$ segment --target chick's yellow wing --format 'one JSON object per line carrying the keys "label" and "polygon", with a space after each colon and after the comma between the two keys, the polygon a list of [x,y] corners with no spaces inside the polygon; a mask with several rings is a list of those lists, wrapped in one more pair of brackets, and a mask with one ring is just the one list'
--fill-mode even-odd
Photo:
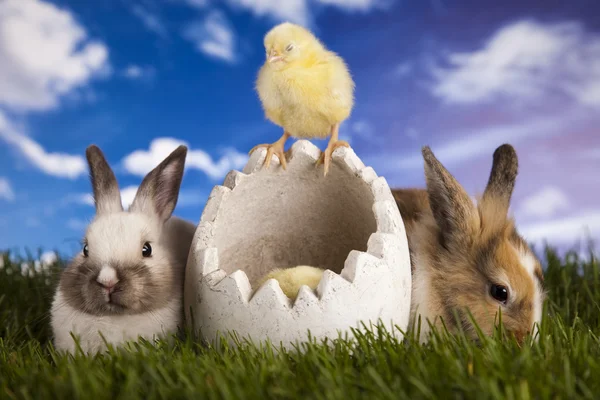
{"label": "chick's yellow wing", "polygon": [[354,94],[355,84],[347,67],[343,59],[334,53],[330,53],[327,64],[329,73],[328,88],[330,100],[326,102],[326,106],[334,121],[340,122],[349,117],[354,104]]}
{"label": "chick's yellow wing", "polygon": [[353,96],[354,88],[354,83],[343,60],[334,53],[328,52],[317,63],[305,68],[296,68],[287,73],[287,91],[282,94],[285,103],[295,104],[299,107],[304,107],[314,113],[323,117],[329,125],[340,123],[349,116],[354,102]]}
{"label": "chick's yellow wing", "polygon": [[279,126],[283,126],[283,122],[281,113],[284,106],[281,94],[281,90],[277,82],[274,72],[265,65],[263,65],[259,71],[256,83],[256,89],[264,111],[267,118]]}

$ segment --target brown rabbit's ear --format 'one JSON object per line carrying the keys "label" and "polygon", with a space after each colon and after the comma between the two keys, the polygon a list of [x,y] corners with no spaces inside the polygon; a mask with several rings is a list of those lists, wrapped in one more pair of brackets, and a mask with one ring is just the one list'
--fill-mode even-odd
{"label": "brown rabbit's ear", "polygon": [[165,159],[156,167],[146,175],[142,182],[130,207],[131,211],[145,213],[152,216],[156,216],[162,223],[170,217],[176,206],[184,171],[185,161],[187,153],[187,147],[182,145],[178,147]]}
{"label": "brown rabbit's ear", "polygon": [[432,213],[440,230],[442,245],[448,249],[450,245],[468,245],[479,226],[479,215],[471,199],[464,189],[434,155],[429,146],[425,146],[422,150],[425,163],[425,173],[427,189]]}
{"label": "brown rabbit's ear", "polygon": [[123,211],[119,188],[114,174],[107,162],[101,150],[95,145],[90,145],[86,150],[86,157],[88,162],[90,173],[90,178],[93,190],[93,194],[97,215]]}
{"label": "brown rabbit's ear", "polygon": [[502,212],[506,215],[508,211],[518,172],[518,158],[515,150],[510,144],[503,144],[494,151],[493,158],[493,162],[488,182],[482,198],[484,202],[489,199],[493,199],[495,203],[501,207]]}

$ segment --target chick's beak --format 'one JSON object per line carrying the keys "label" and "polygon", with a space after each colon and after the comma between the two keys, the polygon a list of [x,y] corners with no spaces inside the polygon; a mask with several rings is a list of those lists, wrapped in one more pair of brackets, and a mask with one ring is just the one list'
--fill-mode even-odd
{"label": "chick's beak", "polygon": [[271,50],[269,53],[268,58],[268,62],[271,63],[276,62],[282,60],[282,56],[278,55],[276,51],[275,50]]}

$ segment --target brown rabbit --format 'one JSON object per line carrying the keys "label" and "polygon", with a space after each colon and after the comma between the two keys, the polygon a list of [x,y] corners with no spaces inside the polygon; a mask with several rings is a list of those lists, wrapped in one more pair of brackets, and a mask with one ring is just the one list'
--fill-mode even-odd
{"label": "brown rabbit", "polygon": [[421,340],[425,341],[430,331],[428,322],[441,328],[440,316],[450,331],[455,331],[460,325],[468,335],[475,338],[477,334],[466,308],[485,334],[492,335],[499,308],[504,328],[522,344],[528,334],[534,334],[534,325],[541,322],[543,301],[545,297],[541,264],[517,230],[513,218],[507,215],[518,169],[518,160],[514,148],[507,143],[495,149],[493,163],[486,189],[476,205],[458,182],[438,160],[428,146],[422,149],[425,165],[426,189],[396,189],[392,190],[406,226],[411,256],[413,282],[411,308],[411,326],[417,323],[421,315]]}

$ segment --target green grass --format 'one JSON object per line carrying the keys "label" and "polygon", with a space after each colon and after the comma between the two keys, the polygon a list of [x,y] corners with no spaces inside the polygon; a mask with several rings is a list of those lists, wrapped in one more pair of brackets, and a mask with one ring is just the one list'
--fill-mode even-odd
{"label": "green grass", "polygon": [[441,334],[427,345],[420,345],[409,337],[401,343],[381,331],[358,334],[352,340],[339,340],[327,346],[314,341],[303,346],[301,351],[276,352],[267,345],[261,349],[244,343],[238,349],[226,347],[210,348],[183,339],[171,345],[160,343],[154,349],[150,344],[140,342],[119,350],[112,349],[104,355],[88,356],[61,356],[54,351],[49,340],[48,310],[60,266],[55,264],[49,270],[23,277],[19,263],[11,263],[6,255],[0,274],[0,398],[114,399],[195,398],[315,398],[319,399],[398,398],[424,399],[429,398],[514,399],[542,398],[563,399],[600,398],[600,269],[597,261],[582,262],[573,254],[561,261],[552,250],[546,250],[546,285],[549,295],[539,343],[519,348],[514,341],[503,337],[500,330],[495,338],[484,338],[478,346],[460,336]]}

